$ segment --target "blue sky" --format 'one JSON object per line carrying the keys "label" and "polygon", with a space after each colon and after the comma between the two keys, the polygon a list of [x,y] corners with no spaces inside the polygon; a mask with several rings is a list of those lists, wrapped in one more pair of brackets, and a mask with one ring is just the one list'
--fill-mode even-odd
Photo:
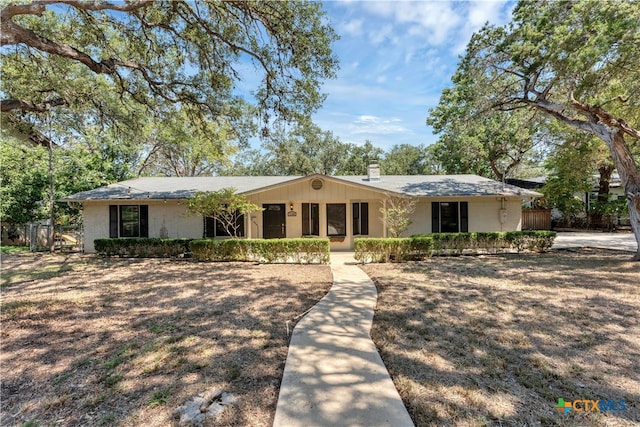
{"label": "blue sky", "polygon": [[368,139],[373,145],[387,150],[395,144],[432,144],[437,138],[425,123],[429,108],[437,105],[441,91],[450,84],[450,79],[472,33],[488,21],[494,24],[504,24],[510,20],[513,2],[502,0],[488,1],[324,1],[324,8],[332,26],[341,38],[333,47],[340,60],[339,78],[325,82],[324,91],[328,96],[323,106],[314,116],[314,122],[324,130],[331,130],[341,141],[362,145]]}

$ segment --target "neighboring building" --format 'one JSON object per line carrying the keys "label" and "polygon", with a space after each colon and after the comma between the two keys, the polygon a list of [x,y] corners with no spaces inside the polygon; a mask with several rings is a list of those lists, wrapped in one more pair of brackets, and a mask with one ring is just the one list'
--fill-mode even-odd
{"label": "neighboring building", "polygon": [[542,194],[474,175],[397,176],[380,176],[378,165],[370,165],[368,176],[336,176],[314,175],[299,177],[284,176],[240,177],[193,177],[139,178],[72,195],[62,201],[82,204],[86,252],[94,252],[93,241],[98,238],[121,237],[224,238],[224,230],[211,219],[187,214],[185,201],[198,191],[215,191],[233,186],[239,194],[245,194],[250,202],[263,207],[264,211],[253,213],[243,219],[240,235],[246,238],[290,238],[306,236],[330,237],[332,249],[352,249],[355,237],[386,237],[386,230],[380,209],[384,207],[388,198],[395,196],[416,198],[417,203],[407,235],[436,232],[479,232],[520,230],[521,224],[521,204]]}
{"label": "neighboring building", "polygon": [[[578,218],[587,219],[598,199],[598,175],[593,175],[593,186],[591,192],[581,193],[576,193],[576,197],[580,198],[583,203],[585,210]],[[507,183],[523,188],[531,190],[538,190],[545,186],[547,178],[546,176],[523,179],[507,179]],[[609,183],[609,201],[626,200],[625,192],[618,173],[613,173]],[[612,219],[612,226],[630,226],[630,222],[628,212],[624,211],[625,212]],[[556,209],[552,209],[552,218],[556,220],[560,219],[564,215]]]}

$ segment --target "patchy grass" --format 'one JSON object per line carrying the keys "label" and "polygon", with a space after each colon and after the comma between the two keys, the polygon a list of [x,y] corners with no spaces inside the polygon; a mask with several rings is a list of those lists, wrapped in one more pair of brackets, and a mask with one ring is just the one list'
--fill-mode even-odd
{"label": "patchy grass", "polygon": [[0,246],[0,253],[3,254],[13,254],[18,253],[27,252],[30,250],[28,246]]}
{"label": "patchy grass", "polygon": [[[437,258],[427,261],[402,264],[367,265],[362,267],[378,285],[379,295],[372,336],[416,425],[423,426],[457,425],[462,426],[483,426],[487,425],[630,426],[640,423],[640,266],[618,253],[592,250],[574,251],[553,251],[546,254],[532,254]],[[627,411],[601,413],[572,411],[566,416],[552,409],[560,397],[568,401],[582,399],[626,401]]]}
{"label": "patchy grass", "polygon": [[217,264],[162,260],[106,259],[84,255],[27,254],[2,255],[1,334],[2,348],[0,354],[2,373],[0,417],[3,425],[174,425],[173,410],[196,395],[212,388],[220,388],[237,396],[238,403],[210,422],[216,425],[271,425],[288,347],[286,324],[317,302],[331,286],[330,268],[318,265],[255,265],[247,263],[223,263]]}

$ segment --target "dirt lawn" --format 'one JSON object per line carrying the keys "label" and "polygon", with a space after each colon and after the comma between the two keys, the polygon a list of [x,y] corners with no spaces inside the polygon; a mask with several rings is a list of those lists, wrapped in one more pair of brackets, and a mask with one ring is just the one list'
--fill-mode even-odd
{"label": "dirt lawn", "polygon": [[[532,254],[437,258],[422,262],[369,265],[362,267],[378,285],[379,295],[372,336],[414,421],[417,426],[551,426],[621,426],[640,425],[640,263],[629,262],[630,254],[598,250],[558,251],[541,254]],[[569,402],[581,399],[613,401],[616,411],[598,412],[570,411],[566,416],[554,408],[560,397]]]}
{"label": "dirt lawn", "polygon": [[198,394],[214,388],[219,388],[233,394],[238,402],[208,424],[269,426],[272,422],[288,346],[287,321],[293,327],[296,318],[323,297],[332,284],[329,266],[307,265],[256,265],[248,263],[197,263],[184,261],[103,259],[86,255],[46,255],[19,254],[2,256],[1,335],[1,425],[144,425],[163,426],[177,424],[172,410]]}

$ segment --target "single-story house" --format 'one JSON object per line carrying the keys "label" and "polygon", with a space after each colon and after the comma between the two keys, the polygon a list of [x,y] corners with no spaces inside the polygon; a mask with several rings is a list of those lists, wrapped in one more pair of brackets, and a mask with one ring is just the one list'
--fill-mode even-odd
{"label": "single-story house", "polygon": [[378,165],[370,165],[367,176],[330,176],[314,174],[309,176],[183,177],[153,177],[132,179],[66,197],[63,201],[82,206],[84,228],[85,252],[95,252],[93,241],[99,238],[138,237],[190,238],[225,238],[224,230],[211,219],[187,214],[186,200],[199,191],[215,191],[231,187],[236,189],[237,193],[246,195],[249,201],[262,207],[263,211],[253,213],[243,218],[239,234],[246,238],[292,238],[306,236],[330,237],[332,249],[352,249],[355,237],[387,237],[387,231],[381,209],[385,207],[390,197],[408,197],[416,200],[416,208],[411,217],[412,222],[405,234],[409,235],[436,232],[468,232],[512,231],[521,229],[521,204],[531,198],[540,197],[539,193],[474,175],[381,176]]}

